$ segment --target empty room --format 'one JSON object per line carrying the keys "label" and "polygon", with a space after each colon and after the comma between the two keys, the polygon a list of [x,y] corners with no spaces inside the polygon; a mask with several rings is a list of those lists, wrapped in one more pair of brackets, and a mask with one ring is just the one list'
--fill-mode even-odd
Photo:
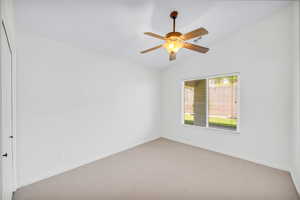
{"label": "empty room", "polygon": [[1,31],[0,36],[0,146],[0,200],[300,200],[300,2],[295,0],[93,0],[0,0]]}

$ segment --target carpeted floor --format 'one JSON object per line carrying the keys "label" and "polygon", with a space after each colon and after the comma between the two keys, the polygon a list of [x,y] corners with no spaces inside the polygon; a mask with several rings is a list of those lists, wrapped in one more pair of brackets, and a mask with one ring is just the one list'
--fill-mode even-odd
{"label": "carpeted floor", "polygon": [[298,200],[297,194],[289,173],[231,157],[165,139],[159,139],[97,161],[68,172],[36,183],[25,187],[18,190],[15,195],[15,200]]}

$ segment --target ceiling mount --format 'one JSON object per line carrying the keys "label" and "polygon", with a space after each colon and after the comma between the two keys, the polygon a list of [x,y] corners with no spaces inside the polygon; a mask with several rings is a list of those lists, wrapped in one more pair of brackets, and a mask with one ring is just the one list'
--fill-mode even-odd
{"label": "ceiling mount", "polygon": [[185,41],[196,37],[200,37],[209,33],[208,32],[205,28],[199,28],[188,33],[184,34],[175,31],[176,23],[176,19],[178,16],[178,11],[173,10],[170,14],[170,18],[173,19],[173,32],[170,32],[165,35],[165,37],[159,35],[151,32],[145,32],[144,34],[154,37],[158,39],[165,40],[165,42],[163,45],[159,45],[141,52],[142,53],[146,53],[150,51],[152,51],[161,47],[165,47],[169,54],[169,60],[171,61],[176,59],[176,54],[180,48],[184,48],[202,53],[207,53],[209,49],[208,48],[196,45],[186,42]]}
{"label": "ceiling mount", "polygon": [[172,11],[170,14],[170,16],[172,19],[176,19],[178,15],[178,11],[174,11],[176,10]]}

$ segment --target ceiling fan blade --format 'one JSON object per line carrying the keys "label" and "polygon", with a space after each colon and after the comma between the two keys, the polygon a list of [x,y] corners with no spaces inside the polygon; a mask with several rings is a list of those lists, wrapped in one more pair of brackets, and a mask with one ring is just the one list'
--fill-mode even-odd
{"label": "ceiling fan blade", "polygon": [[184,39],[182,40],[187,40],[197,37],[202,36],[208,34],[208,31],[204,28],[200,28],[198,29],[197,29],[185,34],[182,36],[180,36]]}
{"label": "ceiling fan blade", "polygon": [[165,37],[159,35],[151,32],[146,32],[143,34],[148,35],[162,40],[165,40]]}
{"label": "ceiling fan blade", "polygon": [[169,54],[169,60],[172,61],[176,59],[176,53],[172,52]]}
{"label": "ceiling fan blade", "polygon": [[156,46],[152,48],[139,52],[143,54],[144,53],[145,53],[155,50],[163,46],[164,45],[160,45]]}
{"label": "ceiling fan blade", "polygon": [[183,47],[188,49],[191,50],[196,51],[202,53],[207,53],[209,50],[209,48],[204,47],[200,46],[185,42]]}

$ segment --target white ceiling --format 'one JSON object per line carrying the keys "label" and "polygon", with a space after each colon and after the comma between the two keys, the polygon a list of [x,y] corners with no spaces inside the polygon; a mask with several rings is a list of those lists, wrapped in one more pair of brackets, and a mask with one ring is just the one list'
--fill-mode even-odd
{"label": "white ceiling", "polygon": [[[85,48],[107,54],[128,59],[141,64],[152,67],[162,67],[170,64],[167,53],[163,48],[147,54],[139,54],[139,51],[149,48],[162,43],[162,41],[143,35],[143,32],[149,31],[163,35],[171,31],[172,26],[172,22],[169,16],[170,11],[175,9],[179,11],[179,16],[177,22],[178,31],[185,33],[196,28],[205,27],[210,33],[198,41],[198,45],[209,46],[216,42],[221,40],[236,31],[259,20],[280,8],[287,6],[291,2],[287,1],[237,1],[185,0],[117,0],[16,0],[16,18],[17,30],[20,32],[24,31],[31,32],[47,37],[51,39],[69,44],[76,47]],[[180,50],[176,59],[185,59],[187,52],[192,56],[206,56],[193,52],[188,52],[188,50]]]}

